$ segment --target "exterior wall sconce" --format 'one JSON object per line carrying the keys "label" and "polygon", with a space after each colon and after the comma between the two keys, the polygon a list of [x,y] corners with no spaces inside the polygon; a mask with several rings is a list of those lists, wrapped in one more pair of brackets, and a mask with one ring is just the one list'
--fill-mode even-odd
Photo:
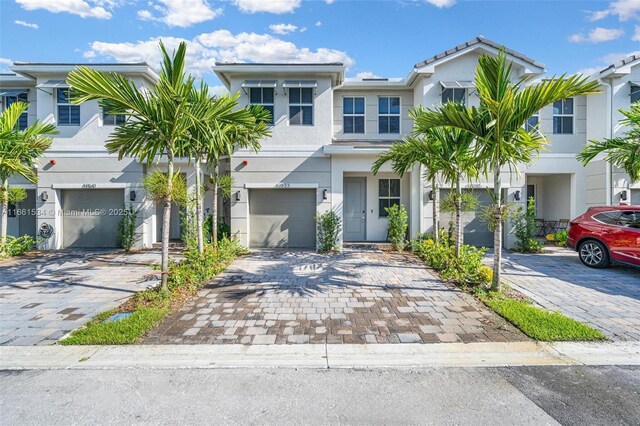
{"label": "exterior wall sconce", "polygon": [[241,201],[241,195],[240,191],[237,191],[235,195],[235,199],[237,202]]}
{"label": "exterior wall sconce", "polygon": [[328,196],[328,190],[326,189],[325,188],[322,192],[322,198],[323,200],[327,200]]}
{"label": "exterior wall sconce", "polygon": [[47,191],[43,191],[41,194],[41,197],[40,197],[43,202],[46,202],[48,199],[48,195]]}
{"label": "exterior wall sconce", "polygon": [[622,190],[620,194],[620,198],[622,201],[626,201],[628,197],[628,193],[627,190]]}
{"label": "exterior wall sconce", "polygon": [[516,201],[520,201],[521,197],[521,192],[522,191],[518,190],[516,192],[515,190],[514,196],[514,200]]}
{"label": "exterior wall sconce", "polygon": [[136,192],[132,190],[131,192],[130,190],[130,201],[135,201],[136,199]]}
{"label": "exterior wall sconce", "polygon": [[432,190],[430,191],[429,191],[428,195],[428,199],[429,201],[433,201],[434,199],[434,195]]}

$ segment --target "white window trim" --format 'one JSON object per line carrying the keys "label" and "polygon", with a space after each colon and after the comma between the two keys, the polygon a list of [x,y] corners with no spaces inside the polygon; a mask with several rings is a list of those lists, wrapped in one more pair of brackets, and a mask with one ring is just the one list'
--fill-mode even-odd
{"label": "white window trim", "polygon": [[[342,130],[343,134],[356,135],[363,135],[367,133],[367,125],[366,114],[367,110],[366,103],[366,96],[356,96],[346,95],[341,98],[343,99],[342,106],[343,107],[342,114]],[[346,133],[344,129],[344,120],[345,116],[354,117],[358,117],[362,116],[364,119],[364,128],[362,133],[350,132],[352,133]],[[344,111],[344,100],[348,98],[354,99],[354,111],[355,109],[355,98],[362,98],[364,101],[364,112],[361,114],[351,113],[353,114],[346,114]]]}
{"label": "white window trim", "polygon": [[[378,116],[376,122],[377,129],[377,133],[383,135],[398,135],[402,134],[402,96],[398,95],[390,95],[380,96],[377,97],[378,101]],[[382,116],[391,117],[398,116],[399,120],[398,133],[393,133],[389,132],[385,133],[380,133],[379,122],[379,118]],[[394,98],[398,98],[399,102],[399,112],[396,114],[386,113],[388,114],[381,114],[379,110],[379,102],[380,98],[388,98],[386,99]],[[390,108],[390,101],[389,106]]]}
{"label": "white window trim", "polygon": [[[389,215],[383,216],[380,210],[380,205],[379,201],[382,199],[390,200],[393,199],[399,199],[399,205],[402,205],[402,180],[399,178],[379,178],[378,181],[378,198],[377,196],[378,202],[378,218],[387,218]],[[398,196],[380,196],[380,181],[384,180],[389,181],[389,189],[390,187],[390,180],[398,180],[398,185],[399,191]]]}
{"label": "white window trim", "polygon": [[[248,87],[249,91],[248,95],[249,99],[249,106],[256,105],[264,107],[268,106],[272,107],[273,111],[272,118],[272,122],[268,124],[270,128],[275,125],[275,104],[276,90],[275,86],[271,87],[272,86],[266,86],[262,87]],[[273,90],[273,103],[268,103],[264,102],[264,89],[269,89]],[[255,102],[251,102],[251,91],[255,89],[260,90],[261,96],[261,100],[259,103]]]}
{"label": "white window trim", "polygon": [[[315,109],[314,105],[315,99],[315,93],[312,87],[288,87],[288,96],[289,98],[287,114],[288,120],[288,125],[291,126],[312,127],[315,126]],[[291,120],[290,107],[311,107],[311,124],[303,124],[302,122],[299,124],[291,124]],[[302,89],[310,89],[312,93],[312,98],[311,103],[302,103]],[[290,91],[292,90],[300,90],[300,103],[292,104],[291,102]]]}
{"label": "white window trim", "polygon": [[[561,136],[564,135],[566,136],[571,135],[575,135],[576,130],[575,125],[575,121],[576,103],[575,97],[567,98],[561,100],[562,103],[566,99],[572,99],[572,114],[564,114],[562,111],[565,108],[561,108],[561,114],[556,114],[553,110],[553,104],[551,105],[552,109],[552,134]],[[572,133],[556,133],[553,131],[555,126],[553,126],[553,121],[555,117],[572,117]]]}
{"label": "white window trim", "polygon": [[67,123],[61,124],[59,118],[59,106],[77,106],[80,113],[80,105],[76,105],[71,103],[58,103],[58,90],[68,90],[70,95],[70,87],[59,87],[55,89],[55,101],[56,109],[55,107],[56,121],[56,125],[66,127],[78,127],[82,124],[81,116],[78,124]]}

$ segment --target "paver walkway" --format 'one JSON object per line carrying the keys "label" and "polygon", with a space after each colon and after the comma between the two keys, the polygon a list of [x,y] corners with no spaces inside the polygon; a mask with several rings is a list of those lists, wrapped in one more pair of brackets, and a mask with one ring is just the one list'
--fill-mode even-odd
{"label": "paver walkway", "polygon": [[34,255],[0,262],[0,345],[42,345],[51,344],[70,331],[83,325],[96,314],[116,306],[136,292],[155,283],[142,278],[153,271],[150,264],[159,262],[159,252],[147,252],[127,255],[115,253],[92,251],[62,251]]}
{"label": "paver walkway", "polygon": [[576,253],[568,249],[552,248],[549,254],[533,255],[505,252],[504,271],[503,277],[511,286],[534,300],[547,309],[556,310],[599,329],[606,335],[615,340],[640,340],[640,269],[617,265],[604,269],[594,269],[583,266]]}
{"label": "paver walkway", "polygon": [[430,274],[417,257],[409,254],[396,254],[371,251],[346,250],[341,254],[326,256],[307,251],[265,250],[238,259],[215,281],[179,311],[170,316],[143,341],[152,344],[179,343],[229,343],[252,344],[319,343],[408,343],[502,341],[525,340],[525,335],[481,305],[471,296],[442,282]]}

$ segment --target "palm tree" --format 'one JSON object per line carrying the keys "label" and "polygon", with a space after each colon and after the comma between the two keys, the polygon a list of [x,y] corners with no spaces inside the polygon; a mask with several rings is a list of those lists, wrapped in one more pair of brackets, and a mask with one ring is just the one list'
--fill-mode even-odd
{"label": "palm tree", "polygon": [[[406,137],[401,141],[393,144],[390,150],[380,155],[374,163],[372,170],[375,175],[384,163],[391,161],[393,171],[401,176],[418,162],[426,167],[425,178],[432,180],[432,186],[434,193],[437,189],[435,183],[438,174],[447,182],[455,186],[454,201],[456,215],[455,230],[455,252],[458,257],[463,241],[462,222],[462,193],[461,182],[464,177],[473,178],[478,176],[477,160],[474,155],[474,136],[467,132],[454,128],[434,128],[423,130],[416,126],[413,132],[413,136]],[[423,111],[420,106],[409,112],[414,122]],[[434,222],[434,235],[438,233],[437,218]],[[434,218],[440,214],[434,208]]]}
{"label": "palm tree", "polygon": [[0,231],[0,250],[6,243],[8,216],[9,190],[9,178],[15,174],[23,177],[32,183],[36,183],[38,178],[33,168],[37,161],[50,146],[52,141],[49,135],[58,134],[54,125],[36,122],[23,131],[17,130],[17,122],[22,113],[28,109],[28,104],[23,102],[13,102],[0,116],[0,193],[2,204]]}
{"label": "palm tree", "polygon": [[622,169],[629,175],[631,182],[635,182],[640,181],[640,102],[633,103],[629,111],[619,110],[626,117],[619,123],[630,127],[628,131],[621,137],[606,139],[602,141],[590,141],[581,153],[577,154],[577,159],[582,162],[585,166],[597,156],[601,153],[606,153],[605,159],[613,165]]}
{"label": "palm tree", "polygon": [[164,201],[162,232],[161,290],[166,291],[169,260],[169,236],[172,198],[171,199],[175,157],[180,154],[180,148],[195,120],[190,112],[189,94],[193,86],[193,78],[185,75],[185,65],[186,43],[182,42],[172,56],[166,50],[164,44],[160,42],[163,60],[158,83],[151,89],[140,89],[130,80],[117,73],[98,72],[82,65],[69,74],[67,81],[73,88],[75,104],[96,99],[107,114],[129,116],[124,124],[118,125],[107,141],[106,146],[109,153],[118,153],[119,159],[126,157],[137,157],[139,161],[150,165],[166,156],[167,160],[167,197]]}
{"label": "palm tree", "polygon": [[480,56],[475,78],[475,86],[480,103],[478,107],[467,108],[463,105],[450,102],[425,111],[417,118],[415,126],[424,130],[440,127],[453,127],[469,132],[477,138],[477,150],[478,162],[484,165],[484,173],[493,173],[494,225],[494,260],[492,289],[498,292],[501,288],[501,274],[502,222],[504,215],[504,208],[501,198],[502,187],[501,170],[506,167],[511,171],[518,172],[518,166],[532,163],[548,141],[536,128],[527,131],[524,126],[528,119],[543,107],[561,99],[596,93],[600,84],[594,81],[589,82],[586,77],[577,76],[552,78],[525,87],[525,80],[512,81],[512,66],[508,61],[503,48],[497,56],[485,55]]}

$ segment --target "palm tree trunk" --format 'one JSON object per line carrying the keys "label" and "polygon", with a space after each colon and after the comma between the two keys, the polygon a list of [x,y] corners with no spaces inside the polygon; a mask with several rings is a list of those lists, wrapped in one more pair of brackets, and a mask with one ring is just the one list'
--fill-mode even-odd
{"label": "palm tree trunk", "polygon": [[455,223],[455,256],[459,257],[462,244],[462,225],[461,206],[462,198],[461,181],[459,177],[456,182],[455,205],[456,222]]}
{"label": "palm tree trunk", "polygon": [[213,168],[214,180],[213,190],[212,211],[212,239],[214,251],[217,252],[218,246],[218,237],[217,239],[218,231],[218,169],[218,164],[216,163]]}
{"label": "palm tree trunk", "polygon": [[201,175],[200,158],[196,158],[195,165],[196,181],[196,189],[195,193],[196,199],[196,206],[197,228],[197,232],[198,252],[202,254],[204,250],[203,231],[202,201],[201,196]]}
{"label": "palm tree trunk", "polygon": [[8,218],[8,203],[9,199],[8,186],[8,179],[4,179],[2,183],[1,193],[2,197],[2,208],[0,221],[0,249],[2,249],[6,243]]}
{"label": "palm tree trunk", "polygon": [[439,243],[439,190],[437,186],[437,182],[435,176],[432,180],[432,185],[433,207],[433,227],[434,241],[436,245]]}
{"label": "palm tree trunk", "polygon": [[494,165],[494,196],[495,200],[494,223],[494,254],[493,277],[491,289],[496,292],[501,291],[501,265],[502,255],[501,251],[502,247],[502,214],[501,185],[500,166],[498,161],[495,162],[499,164]]}
{"label": "palm tree trunk", "polygon": [[164,203],[162,233],[162,245],[161,268],[162,272],[161,277],[161,291],[167,291],[169,255],[170,221],[171,223],[172,187],[172,181],[174,173],[174,164],[173,151],[169,149],[167,152],[168,159],[167,174],[167,198]]}

